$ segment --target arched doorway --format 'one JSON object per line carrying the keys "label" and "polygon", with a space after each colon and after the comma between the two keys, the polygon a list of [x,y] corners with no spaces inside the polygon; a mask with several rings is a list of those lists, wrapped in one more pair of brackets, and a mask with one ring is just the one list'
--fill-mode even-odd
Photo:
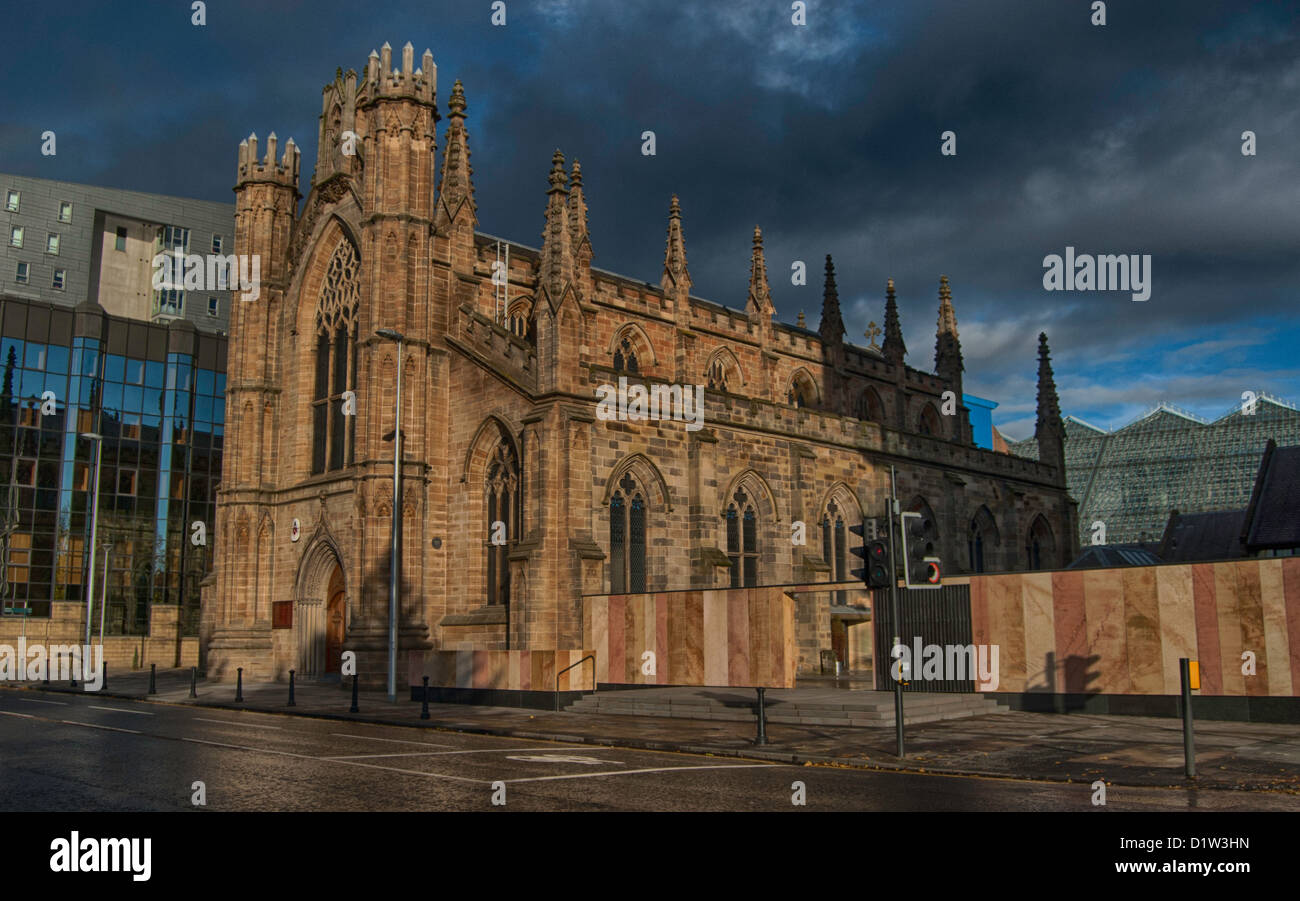
{"label": "arched doorway", "polygon": [[347,582],[338,553],[332,540],[323,537],[315,540],[305,553],[298,572],[294,619],[297,671],[299,679],[316,679],[340,672],[342,647],[346,634],[348,614]]}
{"label": "arched doorway", "polygon": [[345,635],[346,597],[342,570],[336,563],[330,577],[327,593],[324,665],[324,673],[329,674],[339,674],[341,670],[341,661],[342,647]]}

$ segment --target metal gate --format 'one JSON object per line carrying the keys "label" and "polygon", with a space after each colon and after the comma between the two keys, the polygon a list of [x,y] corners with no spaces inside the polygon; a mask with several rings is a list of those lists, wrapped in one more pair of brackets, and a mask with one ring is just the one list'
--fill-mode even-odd
{"label": "metal gate", "polygon": [[[933,644],[942,646],[953,645],[967,646],[972,644],[972,633],[969,585],[942,585],[939,589],[898,589],[902,628],[898,633],[901,642],[913,651],[912,667],[913,679],[903,687],[905,691],[946,692],[975,692],[975,679],[957,680],[921,680],[922,661],[915,656],[915,643],[919,637],[922,646]],[[873,609],[875,649],[873,656],[877,690],[893,691],[895,684],[889,673],[895,660],[891,655],[894,631],[888,588],[875,590],[873,594]]]}

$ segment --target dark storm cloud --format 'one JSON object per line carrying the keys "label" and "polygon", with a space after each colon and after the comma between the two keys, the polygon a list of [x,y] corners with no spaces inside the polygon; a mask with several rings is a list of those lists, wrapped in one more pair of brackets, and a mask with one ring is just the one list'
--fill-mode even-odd
{"label": "dark storm cloud", "polygon": [[[290,4],[268,18],[263,7],[209,2],[207,33],[139,11],[108,16],[95,6],[45,32],[77,50],[54,76],[32,68],[0,130],[0,166],[8,170],[228,201],[237,141],[251,130],[294,136],[304,150],[304,189],[314,160],[319,91],[337,67],[362,69],[368,51],[386,41],[434,50],[442,104],[455,78],[465,81],[481,228],[532,245],[540,242],[549,156],[556,146],[583,162],[597,266],[657,283],[670,193],[680,195],[696,295],[743,307],[753,224],[763,226],[773,292],[783,320],[803,309],[816,327],[824,253],[833,252],[851,340],[882,313],[884,280],[896,278],[912,365],[932,365],[938,276],[951,277],[967,366],[967,389],[1002,401],[1001,416],[1032,409],[1037,332],[1049,331],[1065,407],[1118,415],[1159,399],[1223,407],[1247,384],[1287,395],[1300,387],[1267,337],[1219,382],[1191,369],[1195,355],[1161,356],[1179,346],[1218,340],[1205,353],[1223,353],[1238,332],[1259,334],[1259,318],[1289,321],[1297,278],[1296,234],[1300,234],[1300,47],[1296,3],[1109,2],[1106,27],[1090,25],[1090,2],[808,3],[806,27],[794,27],[787,2],[508,2],[508,26],[492,28],[488,3],[361,8],[355,4]],[[1050,294],[1042,290],[1042,258],[1069,245],[1084,253],[1150,253],[1155,280],[1150,302],[1134,303],[1128,293]],[[59,120],[96,148],[73,171],[53,172],[32,157],[32,132]],[[1258,135],[1259,155],[1242,156],[1240,134],[1249,129]],[[940,156],[940,133],[956,131],[958,156]],[[807,263],[810,285],[789,284],[793,260]],[[641,155],[641,133],[655,131],[657,155]],[[138,37],[114,44],[113,28]]]}

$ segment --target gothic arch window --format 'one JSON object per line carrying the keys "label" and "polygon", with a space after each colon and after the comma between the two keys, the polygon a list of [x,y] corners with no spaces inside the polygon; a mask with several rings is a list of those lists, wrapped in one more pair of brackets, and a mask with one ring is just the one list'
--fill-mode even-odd
{"label": "gothic arch window", "polygon": [[787,403],[799,408],[816,406],[816,388],[807,372],[801,369],[793,375],[787,389]]}
{"label": "gothic arch window", "polygon": [[501,439],[489,457],[485,473],[486,510],[487,600],[489,604],[508,604],[510,599],[510,577],[508,555],[510,544],[517,540],[522,527],[521,499],[522,495],[519,460],[512,443],[503,434]]}
{"label": "gothic arch window", "polygon": [[883,405],[876,390],[868,386],[859,396],[856,414],[859,419],[865,421],[884,422]]}
{"label": "gothic arch window", "polygon": [[918,432],[922,435],[939,437],[943,435],[941,421],[933,405],[927,402],[922,409],[918,421]]}
{"label": "gothic arch window", "polygon": [[[833,499],[824,508],[821,520],[824,558],[830,568],[830,581],[846,581],[848,577],[848,531],[845,521],[845,513]],[[847,604],[846,591],[837,591],[835,595],[837,604]]]}
{"label": "gothic arch window", "polygon": [[755,587],[758,583],[758,545],[757,534],[758,520],[756,506],[743,487],[734,494],[724,514],[727,539],[727,554],[731,562],[731,588]]}
{"label": "gothic arch window", "polygon": [[999,543],[998,533],[995,521],[987,507],[981,506],[970,522],[968,534],[968,549],[969,571],[979,573],[988,571],[988,561],[991,560],[993,551]]}
{"label": "gothic arch window", "polygon": [[646,493],[628,472],[622,477],[610,500],[610,574],[611,594],[646,592]]}
{"label": "gothic arch window", "polygon": [[1055,541],[1051,529],[1043,515],[1039,514],[1034,519],[1028,532],[1026,544],[1026,557],[1031,570],[1050,568],[1055,564]]}
{"label": "gothic arch window", "polygon": [[509,310],[507,316],[507,329],[513,334],[531,344],[535,342],[535,333],[531,318],[531,305],[526,300],[517,301]]}
{"label": "gothic arch window", "polygon": [[354,459],[355,416],[344,412],[345,393],[355,391],[357,363],[357,311],[359,303],[359,257],[352,244],[344,239],[339,243],[327,267],[317,311],[316,324],[315,376],[313,397],[312,474],[341,469]]}
{"label": "gothic arch window", "polygon": [[629,335],[625,334],[617,344],[613,358],[613,367],[616,372],[622,372],[635,375],[639,373],[639,362],[635,347]]}
{"label": "gothic arch window", "polygon": [[742,385],[742,379],[737,360],[730,350],[724,347],[715,351],[707,363],[706,368],[707,387],[711,390],[723,392],[738,393]]}
{"label": "gothic arch window", "polygon": [[728,373],[725,365],[720,357],[715,357],[708,368],[707,379],[707,387],[712,390],[724,392],[728,392]]}

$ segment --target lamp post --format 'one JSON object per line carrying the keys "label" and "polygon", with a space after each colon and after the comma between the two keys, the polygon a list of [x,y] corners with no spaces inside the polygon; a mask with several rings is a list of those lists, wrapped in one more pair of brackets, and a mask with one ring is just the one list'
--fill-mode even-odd
{"label": "lamp post", "polygon": [[86,616],[85,647],[89,649],[91,641],[91,623],[95,576],[95,550],[97,538],[97,518],[99,502],[99,494],[100,470],[102,458],[102,435],[93,433],[83,433],[80,437],[94,441],[96,446],[95,464],[92,487],[93,492],[89,554],[84,556],[89,561],[86,600]]}
{"label": "lamp post", "polygon": [[110,542],[105,548],[103,584],[101,589],[100,630],[100,638],[99,643],[102,650],[104,640],[105,616],[107,592],[109,577],[109,559],[114,545]]}
{"label": "lamp post", "polygon": [[397,342],[396,412],[393,436],[394,444],[394,462],[392,514],[390,595],[389,602],[387,693],[389,702],[396,703],[397,614],[400,571],[400,534],[401,476],[400,462],[401,452],[401,434],[400,430],[402,361],[404,335],[396,330],[386,328],[375,331],[377,337]]}

